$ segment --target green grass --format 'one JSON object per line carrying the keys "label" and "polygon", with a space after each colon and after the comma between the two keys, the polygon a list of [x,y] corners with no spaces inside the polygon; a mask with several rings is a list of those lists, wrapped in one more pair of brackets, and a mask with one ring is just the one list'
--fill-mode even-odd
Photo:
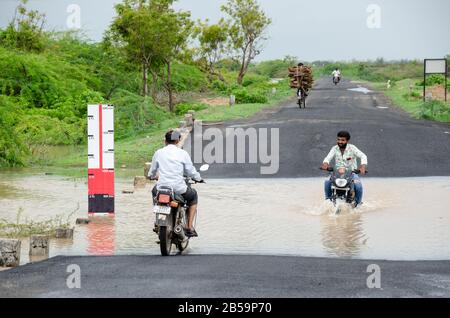
{"label": "green grass", "polygon": [[446,104],[442,101],[436,101],[424,103],[422,98],[423,92],[423,88],[414,84],[421,80],[419,77],[414,79],[404,79],[397,82],[388,90],[385,83],[371,83],[374,88],[384,93],[392,102],[396,106],[404,110],[416,118],[420,118],[443,122],[450,122],[450,100]]}
{"label": "green grass", "polygon": [[277,86],[277,91],[273,96],[270,92],[268,95],[268,103],[242,104],[236,104],[232,106],[210,106],[206,109],[201,111],[196,114],[196,118],[207,122],[210,121],[214,122],[249,118],[265,108],[274,107],[294,94],[288,86],[287,82],[283,81]]}
{"label": "green grass", "polygon": [[12,238],[17,239],[28,237],[32,235],[46,235],[52,237],[56,237],[56,230],[61,228],[66,229],[70,228],[71,224],[70,219],[78,209],[66,216],[60,215],[54,217],[54,218],[42,221],[31,220],[29,219],[22,220],[21,216],[22,210],[20,209],[17,214],[15,222],[11,222],[4,219],[0,219],[0,237]]}

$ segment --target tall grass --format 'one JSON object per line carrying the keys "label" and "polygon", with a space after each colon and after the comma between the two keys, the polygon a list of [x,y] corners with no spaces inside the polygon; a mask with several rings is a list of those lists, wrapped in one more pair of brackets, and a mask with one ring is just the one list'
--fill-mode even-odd
{"label": "tall grass", "polygon": [[20,208],[17,214],[15,222],[11,222],[4,219],[0,219],[0,237],[13,238],[23,238],[28,237],[31,235],[47,235],[51,237],[55,237],[57,229],[64,228],[70,228],[71,224],[70,220],[79,208],[79,204],[77,208],[67,216],[62,215],[58,215],[53,218],[47,220],[41,221],[37,221],[27,218],[23,220],[22,217],[23,210],[24,209]]}

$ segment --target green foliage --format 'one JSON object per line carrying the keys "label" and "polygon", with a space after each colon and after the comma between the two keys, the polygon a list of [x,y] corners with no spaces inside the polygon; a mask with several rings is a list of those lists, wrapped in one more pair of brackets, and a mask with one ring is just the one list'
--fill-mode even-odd
{"label": "green foliage", "polygon": [[11,48],[27,51],[32,51],[39,52],[43,50],[46,42],[47,36],[43,29],[45,21],[45,15],[41,14],[35,10],[28,10],[26,7],[28,0],[21,0],[16,10],[15,16],[13,19],[8,25],[6,29],[0,32],[0,45]]}
{"label": "green foliage", "polygon": [[28,237],[32,235],[47,235],[51,237],[56,237],[56,230],[61,228],[66,229],[70,228],[71,224],[70,220],[75,213],[79,208],[79,204],[77,208],[71,213],[67,215],[58,215],[51,219],[41,221],[37,221],[34,219],[31,220],[27,218],[22,221],[21,215],[24,209],[20,208],[17,214],[15,222],[11,222],[5,219],[0,219],[0,236],[10,238],[14,238],[18,239]]}
{"label": "green foliage", "polygon": [[230,47],[235,51],[237,59],[242,62],[236,83],[241,84],[251,62],[260,54],[262,49],[261,45],[261,41],[265,39],[264,34],[266,30],[271,23],[271,20],[260,7],[256,0],[228,0],[226,4],[221,7],[222,11],[229,15],[230,19],[229,23],[230,27],[229,31],[230,39]]}
{"label": "green foliage", "polygon": [[368,81],[377,82],[397,81],[409,78],[416,78],[423,75],[423,67],[415,61],[386,62],[383,60],[379,59],[374,62],[369,61],[365,62],[339,63],[326,63],[322,68],[322,76],[331,76],[331,72],[337,67],[341,70],[343,77],[366,80]]}
{"label": "green foliage", "polygon": [[200,44],[198,50],[200,57],[199,61],[203,64],[203,68],[209,73],[211,79],[216,75],[220,77],[222,75],[216,71],[216,66],[226,52],[228,39],[229,27],[228,23],[223,18],[216,24],[209,25],[207,20],[204,22],[198,22],[198,25],[195,29],[194,35],[198,38]]}
{"label": "green foliage", "polygon": [[[432,74],[434,75],[427,76],[426,79],[426,86],[428,86],[441,85],[445,83],[445,77],[444,75],[436,74]],[[423,79],[422,81],[416,82],[416,86],[423,86],[424,82]]]}
{"label": "green foliage", "polygon": [[253,86],[256,84],[266,83],[270,80],[269,79],[268,77],[256,74],[248,73],[246,77],[245,77],[243,81],[242,86],[246,87]]}
{"label": "green foliage", "polygon": [[178,115],[182,115],[186,114],[189,110],[200,111],[205,109],[209,107],[208,106],[204,104],[200,103],[181,103],[176,106],[176,111],[174,112]]}
{"label": "green foliage", "polygon": [[0,167],[4,167],[19,166],[23,165],[24,156],[26,155],[27,151],[26,147],[25,147],[21,136],[16,132],[16,127],[20,120],[20,111],[8,97],[0,95]]}
{"label": "green foliage", "polygon": [[118,90],[117,94],[113,96],[111,102],[115,107],[115,136],[118,140],[138,135],[145,131],[150,126],[155,127],[165,120],[173,118],[173,115],[169,114],[163,109],[156,105],[147,97],[143,97],[124,90]]}
{"label": "green foliage", "polygon": [[173,88],[177,91],[205,91],[208,86],[208,81],[204,74],[197,67],[190,65],[176,63],[173,66]]}
{"label": "green foliage", "polygon": [[413,91],[411,93],[407,93],[403,95],[403,98],[406,100],[417,100],[422,99],[422,95],[419,92]]}
{"label": "green foliage", "polygon": [[426,102],[421,105],[419,114],[421,118],[426,119],[439,121],[446,122],[450,122],[450,107],[449,107],[442,102],[438,101],[428,101],[430,102]]}
{"label": "green foliage", "polygon": [[263,61],[259,63],[250,66],[249,71],[257,74],[266,76],[270,78],[285,78],[287,75],[287,69],[292,66],[296,64],[292,57],[287,59],[279,60]]}
{"label": "green foliage", "polygon": [[[172,76],[170,68],[174,60],[182,55],[187,45],[187,40],[192,31],[193,24],[190,19],[190,12],[176,12],[172,7],[174,0],[124,0],[124,2],[116,5],[117,16],[114,20],[108,33],[108,37],[118,45],[123,47],[130,61],[134,62],[136,67],[141,66],[143,77],[143,95],[147,96],[149,92],[148,85],[148,72],[152,72],[153,78],[161,77],[166,71],[166,75],[163,80],[163,87],[169,92],[169,107],[171,111],[173,107],[173,100],[172,96],[173,88]],[[156,86],[154,82],[154,90]]]}
{"label": "green foliage", "polygon": [[252,92],[245,88],[241,88],[232,91],[232,94],[235,95],[237,105],[238,104],[244,104],[263,103],[267,103],[268,99],[266,95],[262,92]]}

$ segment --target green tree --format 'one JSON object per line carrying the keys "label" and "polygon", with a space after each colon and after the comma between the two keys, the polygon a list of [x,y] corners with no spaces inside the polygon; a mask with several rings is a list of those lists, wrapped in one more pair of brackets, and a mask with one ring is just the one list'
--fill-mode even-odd
{"label": "green tree", "polygon": [[110,30],[107,36],[116,41],[126,52],[130,60],[141,65],[143,84],[142,94],[148,96],[148,72],[152,74],[152,97],[156,100],[158,79],[163,77],[163,85],[169,93],[169,108],[173,112],[172,62],[179,57],[186,46],[192,27],[192,23],[189,18],[191,13],[185,12],[175,12],[172,8],[173,0],[125,0],[123,3],[116,5],[117,16],[113,22]]}
{"label": "green tree", "polygon": [[244,77],[252,60],[261,53],[261,42],[266,39],[264,35],[267,28],[271,23],[271,19],[267,17],[263,10],[260,7],[256,0],[228,0],[227,4],[223,5],[221,9],[230,16],[230,28],[231,46],[240,62],[240,69],[237,79],[237,83],[241,85]]}
{"label": "green tree", "polygon": [[223,18],[216,24],[209,25],[208,20],[204,22],[199,21],[194,33],[198,38],[200,44],[198,49],[200,56],[200,65],[208,74],[208,80],[213,81],[216,75],[221,81],[225,81],[221,73],[216,69],[217,64],[223,57],[226,54],[229,28],[228,24]]}
{"label": "green tree", "polygon": [[19,116],[20,110],[11,103],[6,96],[0,95],[0,167],[22,166],[24,157],[27,152],[27,150],[22,141],[15,128],[19,121]]}
{"label": "green tree", "polygon": [[165,72],[161,73],[162,75],[164,87],[167,91],[169,100],[168,102],[170,111],[173,112],[175,111],[174,99],[173,95],[174,91],[173,78],[173,72],[172,68],[173,64],[177,59],[185,57],[185,52],[189,51],[187,45],[190,37],[193,31],[193,23],[190,17],[190,12],[176,12],[169,7],[160,16],[162,23],[161,31],[164,36],[159,43],[161,55],[160,56],[166,68]]}
{"label": "green tree", "polygon": [[44,49],[46,34],[43,29],[45,22],[45,15],[35,10],[28,10],[26,7],[28,0],[21,0],[16,9],[14,17],[12,21],[8,25],[4,31],[0,32],[0,44],[6,47],[12,47],[27,51],[34,51],[39,52]]}

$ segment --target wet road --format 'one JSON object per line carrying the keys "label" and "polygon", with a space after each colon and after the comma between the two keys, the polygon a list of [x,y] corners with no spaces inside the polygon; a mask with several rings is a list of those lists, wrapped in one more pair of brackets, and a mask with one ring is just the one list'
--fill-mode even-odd
{"label": "wet road", "polygon": [[352,136],[351,142],[367,154],[369,161],[370,177],[450,176],[450,124],[414,119],[409,115],[391,105],[384,95],[377,92],[365,93],[348,89],[358,88],[358,84],[345,80],[336,87],[326,79],[321,79],[308,98],[306,109],[300,109],[292,101],[275,112],[269,111],[262,115],[258,115],[249,121],[238,121],[215,126],[223,131],[227,128],[256,128],[278,128],[280,144],[279,171],[273,175],[261,175],[260,165],[248,163],[248,159],[242,164],[228,164],[216,163],[205,175],[209,178],[243,178],[276,177],[292,178],[322,176],[321,172],[317,169],[335,141],[337,132],[341,130],[349,130]]}

